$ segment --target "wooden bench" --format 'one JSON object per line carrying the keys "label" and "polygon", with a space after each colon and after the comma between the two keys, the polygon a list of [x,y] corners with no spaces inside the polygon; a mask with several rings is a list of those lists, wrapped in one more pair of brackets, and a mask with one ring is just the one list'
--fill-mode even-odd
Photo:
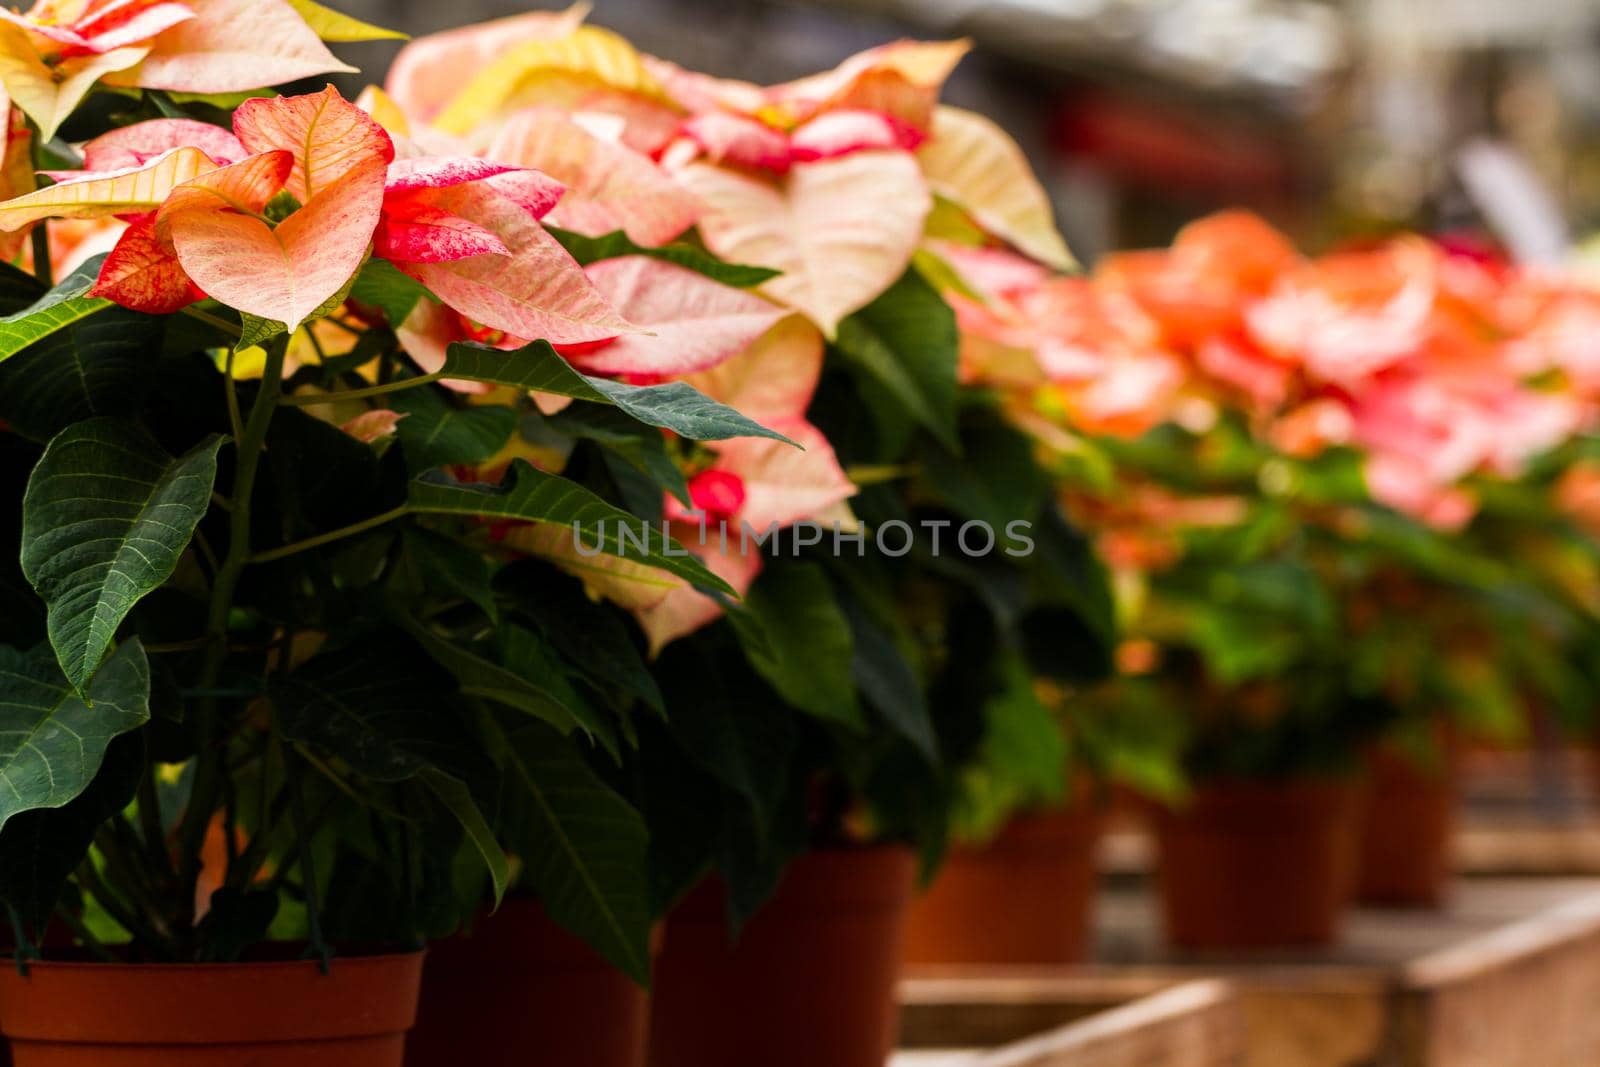
{"label": "wooden bench", "polygon": [[927,973],[903,984],[902,1052],[894,1058],[892,1067],[1233,1067],[1241,1062],[1243,1033],[1237,1000],[1229,984],[1212,979],[1177,983],[1139,978],[1120,980],[1061,975],[1036,977],[941,977]]}
{"label": "wooden bench", "polygon": [[[1153,896],[1141,886],[1117,888],[1102,896],[1098,925],[1098,963],[1077,969],[999,968],[920,971],[906,989],[915,1032],[938,1036],[951,1045],[964,1036],[991,1038],[1016,1029],[1049,1026],[1052,1012],[1073,1003],[1088,1011],[1153,995],[1202,979],[1224,979],[1232,989],[1245,1043],[1240,1060],[1244,1067],[1594,1067],[1600,1063],[1600,879],[1486,879],[1467,881],[1444,912],[1362,911],[1353,916],[1342,945],[1324,950],[1202,957],[1172,953],[1163,946]],[[956,1008],[953,994],[932,1020],[916,1002],[940,989],[964,988],[967,1002],[994,1002],[978,1015]],[[1107,1064],[1184,1065],[1218,1060],[1163,1059],[1155,1052],[1144,1059],[1106,1060]],[[983,1019],[993,1022],[995,1033],[976,1028]],[[960,1047],[993,1047],[989,1041],[973,1041]],[[1049,1059],[997,1063],[1068,1063]]]}

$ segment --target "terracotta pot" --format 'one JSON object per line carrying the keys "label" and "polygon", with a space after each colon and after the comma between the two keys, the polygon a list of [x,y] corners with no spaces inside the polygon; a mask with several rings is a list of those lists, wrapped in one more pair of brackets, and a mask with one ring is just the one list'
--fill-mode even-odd
{"label": "terracotta pot", "polygon": [[1220,782],[1202,786],[1181,810],[1161,809],[1157,817],[1161,897],[1169,940],[1177,947],[1206,950],[1328,944],[1335,941],[1354,881],[1356,785],[1331,779],[1280,782]]}
{"label": "terracotta pot", "polygon": [[1363,903],[1434,908],[1443,904],[1451,881],[1453,845],[1458,803],[1459,751],[1451,746],[1442,751],[1439,765],[1431,769],[1386,748],[1371,752],[1360,831],[1361,841],[1356,895]]}
{"label": "terracotta pot", "polygon": [[906,936],[905,961],[913,963],[1018,964],[1061,964],[1081,961],[1087,955],[1092,901],[1097,882],[1096,853],[1103,813],[1087,806],[1015,818],[995,839],[982,847],[954,849],[934,883],[911,907]]}
{"label": "terracotta pot", "polygon": [[648,997],[643,989],[578,938],[555,924],[535,900],[510,898],[494,915],[484,918],[471,933],[439,942],[429,950],[418,1022],[407,1043],[406,1067],[524,1067],[534,1064],[568,1067],[643,1067],[648,1034]]}
{"label": "terracotta pot", "polygon": [[905,912],[913,887],[916,866],[910,852],[897,846],[814,852],[793,863],[772,901],[746,924],[737,943],[730,947],[723,886],[715,879],[694,890],[667,918],[656,977],[649,1064],[658,1067],[883,1067],[894,1044],[897,1026],[896,992]]}
{"label": "terracotta pot", "polygon": [[0,1029],[10,1040],[16,1067],[402,1067],[405,1034],[414,1022],[423,965],[422,953],[335,959],[330,976],[323,976],[313,961],[184,965],[35,962],[25,978],[12,967],[0,968]]}

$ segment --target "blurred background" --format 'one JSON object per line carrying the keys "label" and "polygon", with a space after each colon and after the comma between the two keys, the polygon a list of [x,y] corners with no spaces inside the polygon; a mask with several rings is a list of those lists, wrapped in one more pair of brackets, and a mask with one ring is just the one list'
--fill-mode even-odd
{"label": "blurred background", "polygon": [[[829,67],[854,51],[901,36],[970,37],[977,45],[946,93],[948,101],[991,114],[1022,141],[1055,199],[1063,230],[1085,261],[1109,249],[1165,243],[1182,223],[1225,204],[1255,207],[1311,247],[1400,227],[1491,235],[1521,260],[1562,259],[1600,220],[1600,0],[755,0],[595,0],[591,21],[621,32],[645,50],[710,73],[771,83]],[[505,0],[345,0],[350,13],[415,34],[548,5]],[[396,49],[385,44],[340,49],[365,71],[382,71]]]}

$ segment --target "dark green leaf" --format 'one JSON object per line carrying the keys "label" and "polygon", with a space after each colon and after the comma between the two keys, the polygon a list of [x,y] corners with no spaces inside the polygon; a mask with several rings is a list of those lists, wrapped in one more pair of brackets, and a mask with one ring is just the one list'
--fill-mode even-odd
{"label": "dark green leaf", "polygon": [[380,309],[392,328],[398,327],[405,322],[420,300],[429,296],[427,287],[404,273],[388,261],[380,258],[370,258],[362,267],[349,294],[350,300]]}
{"label": "dark green leaf", "polygon": [[415,525],[407,525],[403,533],[408,559],[415,564],[424,588],[429,592],[441,596],[462,596],[480,608],[491,622],[499,622],[499,609],[493,593],[494,567],[486,557],[454,539]]}
{"label": "dark green leaf", "polygon": [[755,266],[726,263],[688,244],[674,244],[661,247],[646,247],[635,244],[623,231],[614,231],[603,236],[591,237],[547,225],[549,231],[581,265],[588,265],[596,261],[631,255],[646,255],[685,267],[726,285],[742,288],[753,287],[778,276],[782,272]]}
{"label": "dark green leaf", "polygon": [[269,692],[281,718],[284,735],[291,740],[315,746],[336,755],[363,776],[374,781],[395,782],[412,778],[431,767],[467,781],[482,773],[482,757],[471,747],[450,676],[407,636],[395,631],[370,635],[319,654],[289,674],[276,676]]}
{"label": "dark green leaf", "polygon": [[171,576],[210,505],[222,437],[210,436],[182,458],[172,459],[141,427],[129,421],[107,418],[75,424],[52,440],[32,475],[24,501],[23,573],[48,605],[50,637],[70,682],[81,690],[99,665],[129,610]]}
{"label": "dark green leaf", "polygon": [[475,344],[452,344],[441,372],[445,378],[486,382],[564,396],[596,403],[614,405],[642,423],[667,429],[690,440],[722,440],[735,437],[764,437],[789,442],[788,438],[709,398],[683,381],[654,386],[636,386],[579,373],[545,341],[536,341],[520,349],[508,352]]}
{"label": "dark green leaf", "polygon": [[789,785],[791,764],[798,744],[798,731],[793,711],[777,703],[757,704],[762,688],[735,656],[715,654],[718,650],[700,647],[695,642],[680,642],[669,647],[660,662],[659,673],[666,696],[668,722],[684,753],[709,775],[749,802],[760,826],[772,826]]}
{"label": "dark green leaf", "polygon": [[757,620],[765,639],[765,648],[746,641],[746,653],[752,665],[789,703],[819,718],[863,729],[865,725],[857,702],[853,671],[854,653],[851,628],[820,565],[808,563],[769,567],[748,592],[744,609]]}
{"label": "dark green leaf", "polygon": [[0,318],[0,363],[31,345],[57,331],[111,306],[110,300],[85,296],[96,280],[106,256],[99,255],[87,260],[31,305],[18,312]]}
{"label": "dark green leaf", "polygon": [[681,469],[667,452],[665,438],[655,428],[641,423],[616,408],[594,404],[573,405],[545,421],[555,431],[603,445],[607,459],[616,458],[647,478],[656,490],[654,497],[658,502],[662,491],[672,493],[687,507],[692,506],[686,479]]}
{"label": "dark green leaf", "polygon": [[604,724],[595,721],[588,709],[580,704],[572,706],[535,679],[497,664],[453,643],[412,619],[401,616],[399,621],[434,661],[454,676],[463,695],[489,700],[542,719],[564,734],[580,728],[588,732],[604,731]]}
{"label": "dark green leaf", "polygon": [[82,864],[97,833],[107,820],[128,806],[146,769],[144,746],[138,732],[119,736],[107,747],[97,774],[85,789],[63,807],[27,811],[12,818],[0,833],[0,900],[13,907],[37,936],[42,934],[57,905],[69,876]]}
{"label": "dark green leaf", "polygon": [[581,584],[564,576],[559,581],[545,575],[536,585],[530,584],[527,595],[519,598],[519,611],[535,622],[542,634],[567,660],[575,664],[597,685],[621,690],[658,711],[664,710],[663,697],[640,653],[626,623],[613,607],[591,600],[582,590]]}
{"label": "dark green leaf", "polygon": [[160,348],[161,320],[114,307],[76,323],[41,340],[0,365],[0,418],[15,430],[37,441],[46,441],[75,422],[98,416],[130,415],[137,412],[156,376],[154,371]]}
{"label": "dark green leaf", "polygon": [[549,915],[559,924],[578,935],[619,968],[642,984],[649,983],[651,914],[649,907],[646,827],[638,813],[594,774],[573,744],[537,723],[521,720],[507,731],[499,748],[508,787],[514,791],[520,832],[513,845],[525,864],[524,877]]}
{"label": "dark green leaf", "polygon": [[957,374],[959,340],[953,311],[938,293],[913,270],[908,270],[894,285],[866,307],[840,322],[836,346],[853,364],[872,377],[948,448],[957,449],[956,418]]}
{"label": "dark green leaf", "polygon": [[36,809],[64,807],[87,788],[100,768],[108,746],[115,738],[144,724],[149,718],[150,673],[142,645],[136,639],[123,643],[89,682],[83,698],[68,684],[47,647],[26,654],[0,645],[0,831],[13,816]]}
{"label": "dark green leaf", "polygon": [[498,906],[510,884],[510,863],[467,786],[458,779],[435,769],[428,768],[419,773],[419,779],[450,812],[457,818],[472,844],[484,861],[492,880],[494,900]]}
{"label": "dark green leaf", "polygon": [[441,389],[426,387],[396,393],[390,399],[390,408],[407,416],[397,424],[396,431],[411,469],[420,471],[442,466],[477,464],[489,459],[503,448],[516,430],[517,418],[514,409],[504,406],[451,404]]}
{"label": "dark green leaf", "polygon": [[961,454],[957,454],[940,444],[929,442],[922,455],[924,479],[929,490],[965,518],[987,523],[1001,546],[1007,543],[1007,526],[1013,522],[1034,520],[1049,487],[1035,457],[1032,441],[994,416],[987,413],[963,429]]}
{"label": "dark green leaf", "polygon": [[861,693],[893,729],[912,743],[930,763],[939,762],[938,745],[926,698],[916,674],[891,636],[852,598],[841,598],[841,605],[849,622],[853,646],[852,676]]}
{"label": "dark green leaf", "polygon": [[[553,523],[575,529],[581,524],[583,545],[602,552],[665,570],[696,585],[732,595],[733,590],[677,542],[663,535],[658,527],[646,525],[573,482],[539,471],[521,459],[514,461],[504,482],[497,486],[459,483],[434,473],[412,482],[409,507],[412,512],[493,517],[533,522]],[[624,527],[629,532],[626,544],[621,538]]]}

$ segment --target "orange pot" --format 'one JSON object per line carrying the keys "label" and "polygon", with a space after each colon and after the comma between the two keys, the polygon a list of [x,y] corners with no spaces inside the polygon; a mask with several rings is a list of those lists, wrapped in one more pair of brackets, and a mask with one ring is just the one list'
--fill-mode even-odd
{"label": "orange pot", "polygon": [[905,912],[913,887],[916,866],[911,852],[898,846],[812,852],[792,864],[773,900],[746,925],[735,945],[729,944],[724,887],[713,879],[696,889],[667,917],[656,977],[649,1064],[658,1067],[884,1067],[898,1029],[896,992]]}
{"label": "orange pot", "polygon": [[1097,880],[1096,853],[1102,822],[1101,812],[1089,806],[1017,817],[989,844],[975,848],[955,848],[934,884],[911,907],[904,958],[910,963],[1012,964],[1061,964],[1081,961],[1087,955],[1092,901]]}
{"label": "orange pot", "polygon": [[1377,749],[1368,757],[1369,773],[1362,822],[1357,897],[1364,903],[1435,908],[1443,904],[1451,881],[1453,840],[1457,817],[1459,756],[1455,747],[1445,749],[1440,766],[1430,769],[1387,749]]}
{"label": "orange pot", "polygon": [[1169,940],[1177,947],[1206,950],[1326,944],[1336,940],[1354,880],[1356,787],[1345,781],[1307,780],[1278,783],[1222,782],[1202,786],[1182,810],[1162,809],[1157,817],[1161,897]]}
{"label": "orange pot", "polygon": [[416,954],[335,959],[330,975],[322,975],[314,961],[186,965],[35,962],[25,978],[9,965],[0,969],[0,1030],[9,1038],[16,1067],[402,1067],[405,1034],[414,1022],[424,956]]}
{"label": "orange pot", "polygon": [[552,1067],[643,1067],[648,1034],[648,998],[644,990],[578,938],[555,924],[535,900],[510,898],[495,915],[485,917],[471,933],[443,941],[429,949],[418,1022],[407,1043],[406,1067],[523,1067],[530,1064],[548,1064]]}

